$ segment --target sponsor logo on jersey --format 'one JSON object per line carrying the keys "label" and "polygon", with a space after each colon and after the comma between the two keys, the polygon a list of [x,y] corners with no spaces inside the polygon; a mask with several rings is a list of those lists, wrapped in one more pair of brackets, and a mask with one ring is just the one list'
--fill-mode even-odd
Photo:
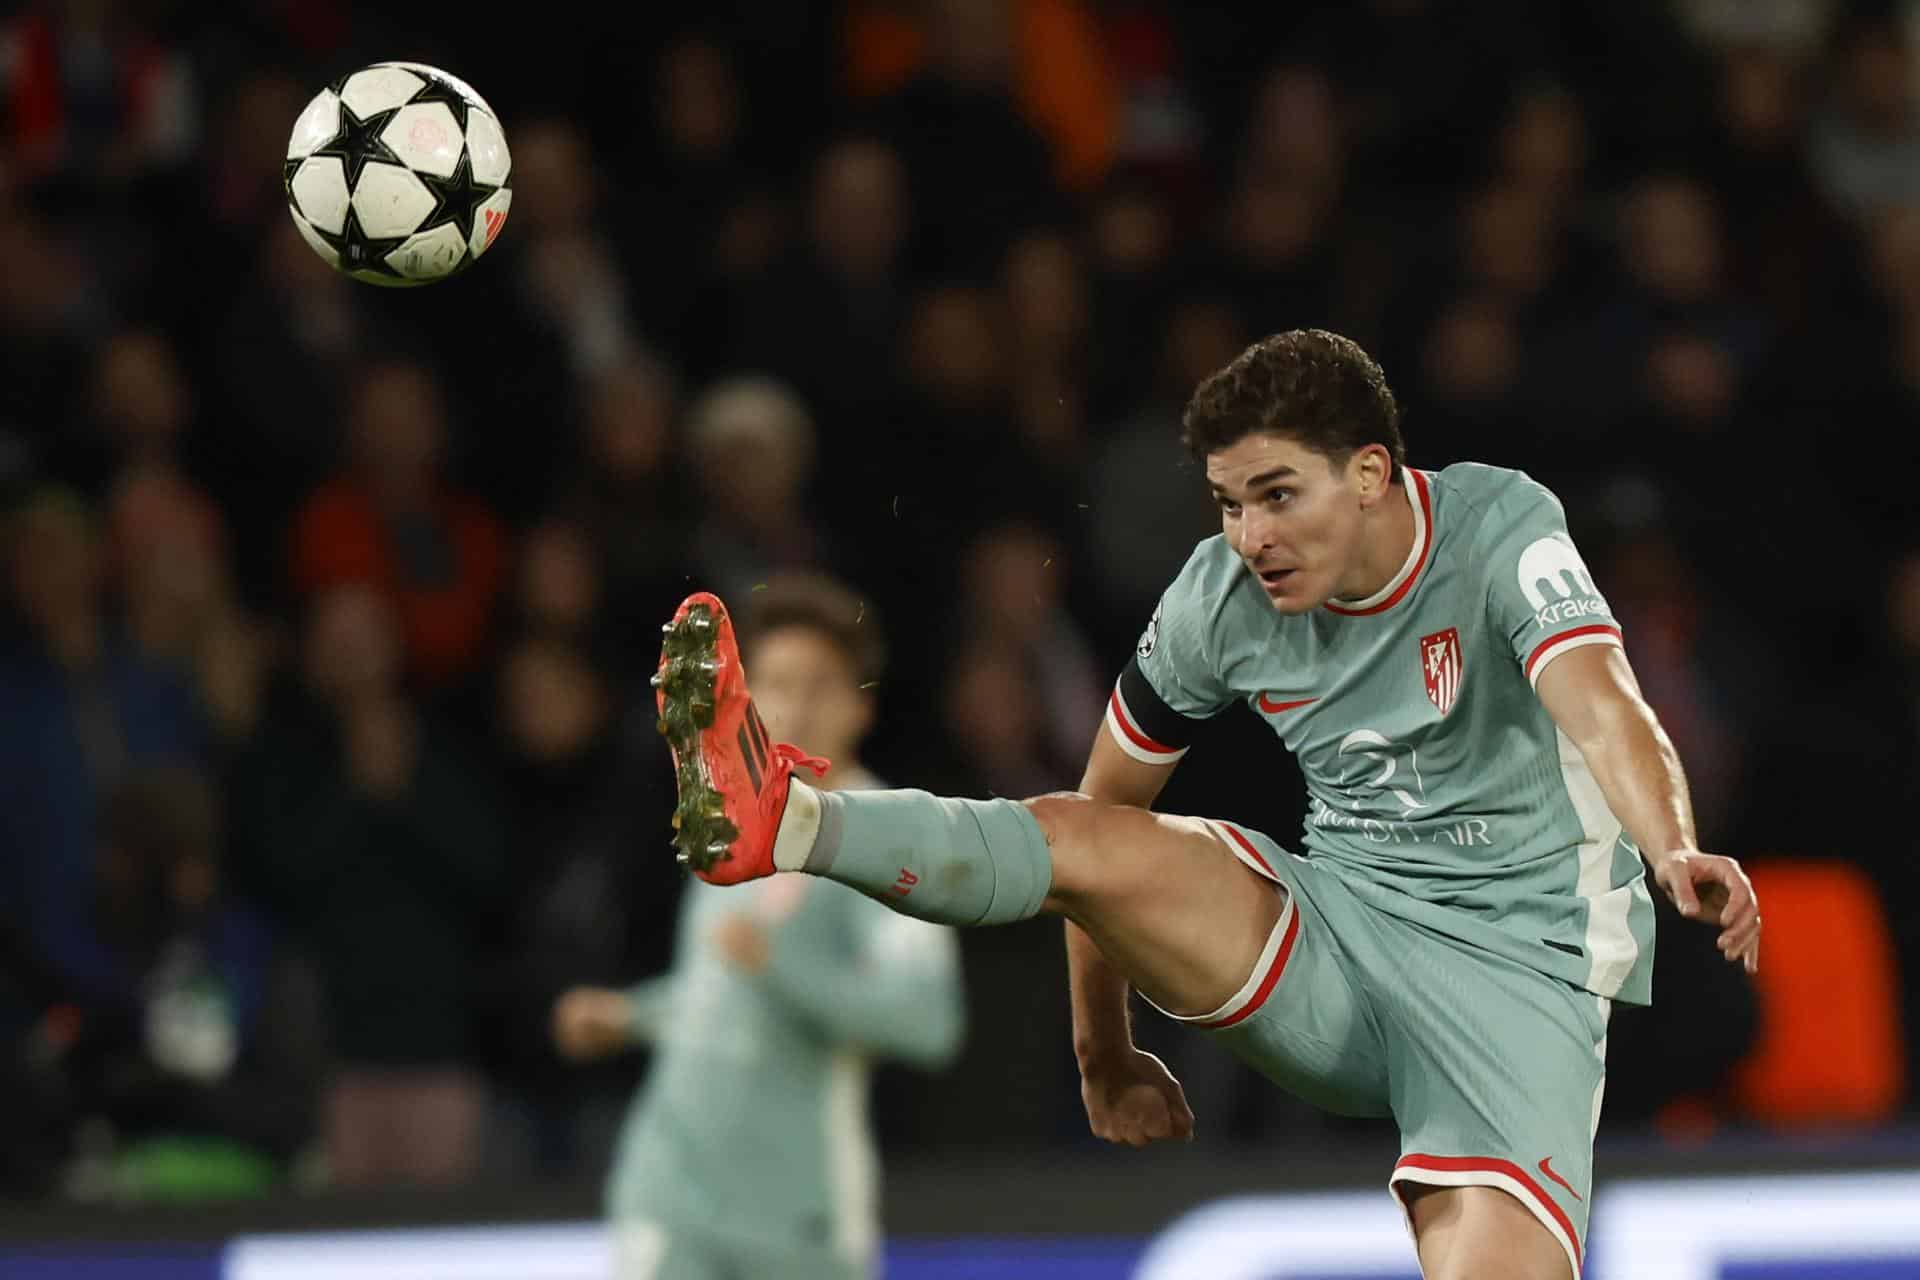
{"label": "sponsor logo on jersey", "polygon": [[1290,698],[1283,694],[1276,694],[1262,691],[1258,696],[1258,705],[1263,712],[1272,713],[1279,713],[1303,707],[1319,700],[1317,696]]}
{"label": "sponsor logo on jersey", "polygon": [[1543,628],[1556,626],[1574,619],[1596,616],[1611,618],[1610,610],[1604,601],[1597,598],[1577,598],[1558,602],[1537,610],[1535,616],[1537,624]]}
{"label": "sponsor logo on jersey", "polygon": [[1449,628],[1441,632],[1422,637],[1419,642],[1421,669],[1428,698],[1443,716],[1450,710],[1457,697],[1463,673],[1462,649],[1457,628]]}
{"label": "sponsor logo on jersey", "polygon": [[1596,602],[1599,595],[1591,574],[1571,540],[1563,534],[1552,534],[1535,540],[1523,550],[1518,559],[1516,573],[1519,587],[1531,607],[1537,611],[1553,605],[1584,599]]}

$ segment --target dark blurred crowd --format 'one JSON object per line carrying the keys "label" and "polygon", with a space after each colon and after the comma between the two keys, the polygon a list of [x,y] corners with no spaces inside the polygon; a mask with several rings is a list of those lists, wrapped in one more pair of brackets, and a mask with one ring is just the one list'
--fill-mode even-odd
{"label": "dark blurred crowd", "polygon": [[[590,1172],[639,1064],[563,1069],[545,1035],[554,993],[659,969],[681,880],[666,843],[672,784],[647,688],[661,622],[688,589],[742,596],[781,568],[827,568],[875,603],[895,656],[867,760],[889,783],[1013,797],[1074,785],[1114,676],[1163,587],[1213,518],[1174,434],[1190,386],[1260,334],[1308,324],[1351,333],[1378,355],[1400,397],[1416,466],[1469,458],[1523,468],[1559,490],[1688,772],[1708,849],[1846,861],[1872,877],[1895,936],[1920,937],[1920,553],[1908,476],[1920,476],[1920,5],[1809,0],[1362,0],[1239,7],[1089,0],[947,0],[558,10],[448,22],[429,6],[38,0],[0,23],[0,479],[6,502],[0,756],[0,1188],[17,1195],[157,1195]],[[514,160],[512,217],[485,260],[448,284],[389,293],[336,276],[300,240],[283,208],[280,167],[292,120],[322,83],[381,58],[423,59],[471,80],[502,114]],[[886,1082],[882,1126],[894,1144],[1086,1142],[1068,1045],[1059,930],[1042,922],[965,938],[975,1022],[964,1062],[939,1083]],[[1708,1100],[1757,1034],[1752,992],[1698,948],[1662,942],[1661,1008],[1617,1022],[1607,1124],[1637,1130],[1683,1093]],[[1186,763],[1163,804],[1298,831],[1299,783],[1264,729],[1233,712]],[[1265,1141],[1325,1126],[1202,1044],[1168,1038],[1215,1141]]]}

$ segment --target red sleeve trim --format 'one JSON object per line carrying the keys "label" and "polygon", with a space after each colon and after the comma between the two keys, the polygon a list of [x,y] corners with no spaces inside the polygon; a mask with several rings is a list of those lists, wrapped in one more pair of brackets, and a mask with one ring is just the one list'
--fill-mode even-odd
{"label": "red sleeve trim", "polygon": [[1525,673],[1530,681],[1534,678],[1536,667],[1550,650],[1567,642],[1587,637],[1607,637],[1617,644],[1623,644],[1622,632],[1618,626],[1606,624],[1592,624],[1565,631],[1540,642],[1529,655],[1524,665]]}

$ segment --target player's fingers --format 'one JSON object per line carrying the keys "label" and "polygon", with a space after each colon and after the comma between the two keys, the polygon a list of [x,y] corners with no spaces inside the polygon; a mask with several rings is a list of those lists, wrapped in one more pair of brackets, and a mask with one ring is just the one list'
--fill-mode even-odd
{"label": "player's fingers", "polygon": [[1699,903],[1690,878],[1690,866],[1684,865],[1672,866],[1662,880],[1671,900],[1682,915],[1690,918],[1698,915]]}
{"label": "player's fingers", "polygon": [[1172,1116],[1175,1136],[1192,1137],[1195,1124],[1194,1114],[1183,1096],[1176,1096],[1172,1101]]}
{"label": "player's fingers", "polygon": [[1722,860],[1713,864],[1714,877],[1725,889],[1727,899],[1723,909],[1723,921],[1730,925],[1737,925],[1758,914],[1757,898],[1745,873],[1738,863],[1731,860]]}

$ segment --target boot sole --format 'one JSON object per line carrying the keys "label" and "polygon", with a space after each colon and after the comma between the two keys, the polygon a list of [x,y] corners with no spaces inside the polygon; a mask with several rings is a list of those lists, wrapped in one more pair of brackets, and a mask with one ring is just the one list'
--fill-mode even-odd
{"label": "boot sole", "polygon": [[737,827],[725,814],[724,797],[714,785],[700,742],[700,734],[715,724],[720,663],[716,652],[720,626],[709,605],[702,603],[690,607],[684,616],[663,626],[663,665],[650,681],[661,695],[657,728],[670,746],[674,757],[678,798],[672,821],[678,863],[699,874],[731,856],[731,846],[740,834]]}

